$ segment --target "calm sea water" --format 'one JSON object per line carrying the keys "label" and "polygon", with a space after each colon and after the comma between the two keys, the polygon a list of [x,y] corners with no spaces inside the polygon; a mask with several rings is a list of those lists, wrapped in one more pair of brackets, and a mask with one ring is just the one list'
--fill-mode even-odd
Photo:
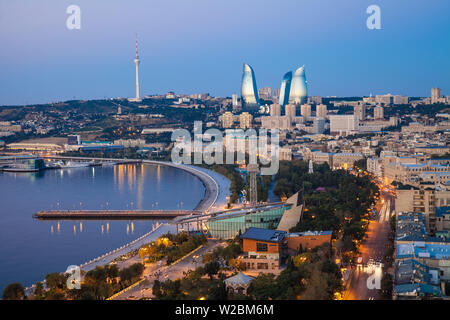
{"label": "calm sea water", "polygon": [[135,239],[151,230],[156,221],[146,220],[142,221],[75,221],[71,220],[51,221],[38,221],[31,216],[39,210],[54,209],[193,209],[203,197],[205,190],[200,180],[188,173],[178,169],[163,166],[143,165],[117,165],[109,167],[94,167],[44,171],[40,173],[0,173],[0,295],[5,286],[12,282],[19,282],[26,286],[44,279],[45,275],[51,272],[62,272],[71,264],[77,265],[107,252]]}

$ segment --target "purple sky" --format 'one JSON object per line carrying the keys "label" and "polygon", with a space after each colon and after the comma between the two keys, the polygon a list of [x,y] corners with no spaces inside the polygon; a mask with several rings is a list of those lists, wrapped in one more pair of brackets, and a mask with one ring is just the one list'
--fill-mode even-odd
{"label": "purple sky", "polygon": [[[0,105],[49,102],[71,99],[84,99],[134,96],[134,40],[137,31],[140,42],[141,94],[164,93],[171,90],[180,93],[208,92],[213,95],[228,96],[239,92],[243,61],[249,63],[255,71],[258,87],[270,86],[279,88],[284,73],[305,65],[310,95],[329,95],[346,96],[390,93],[417,96],[429,96],[431,87],[441,87],[444,94],[450,95],[450,0],[425,1],[421,0],[257,0],[70,0],[0,0]],[[366,7],[374,3],[381,7],[382,30],[367,30],[366,25]],[[67,30],[66,25],[66,9],[71,3],[81,7],[81,30]]]}

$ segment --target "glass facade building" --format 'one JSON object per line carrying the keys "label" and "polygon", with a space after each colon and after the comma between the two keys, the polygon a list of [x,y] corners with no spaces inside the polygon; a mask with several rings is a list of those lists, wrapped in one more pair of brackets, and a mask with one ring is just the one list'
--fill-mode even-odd
{"label": "glass facade building", "polygon": [[277,205],[272,205],[261,207],[250,208],[238,210],[232,212],[220,214],[217,216],[209,219],[207,223],[211,237],[221,239],[228,239],[233,238],[240,233],[238,232],[244,233],[248,228],[252,227],[268,229],[275,229],[278,225],[282,217],[286,210],[290,209],[291,204],[281,204]]}
{"label": "glass facade building", "polygon": [[296,104],[303,104],[307,102],[307,86],[305,72],[305,68],[303,65],[302,67],[296,70],[292,77],[291,88],[289,98],[289,103]]}
{"label": "glass facade building", "polygon": [[242,106],[244,110],[255,111],[259,109],[259,104],[260,104],[256,82],[256,80],[254,72],[250,65],[244,63],[243,70],[242,82],[241,86]]}
{"label": "glass facade building", "polygon": [[305,67],[303,66],[294,72],[296,73],[288,72],[284,75],[281,85],[279,102],[281,106],[285,106],[288,104],[293,104],[298,105],[307,103],[307,83],[305,73]]}
{"label": "glass facade building", "polygon": [[292,72],[290,71],[284,75],[281,86],[280,91],[279,103],[282,107],[283,106],[287,105],[289,102],[289,98],[291,86],[292,76]]}

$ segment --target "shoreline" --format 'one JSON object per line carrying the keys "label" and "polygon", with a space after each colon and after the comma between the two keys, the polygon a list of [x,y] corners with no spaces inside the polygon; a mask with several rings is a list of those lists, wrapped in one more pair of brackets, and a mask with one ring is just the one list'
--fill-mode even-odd
{"label": "shoreline", "polygon": [[[195,207],[194,210],[206,212],[212,208],[218,202],[220,194],[224,198],[229,191],[229,186],[230,181],[225,177],[213,171],[203,168],[196,167],[191,165],[177,164],[167,162],[148,160],[142,160],[140,163],[152,165],[163,165],[179,169],[189,173],[196,177],[201,181],[205,188],[205,192],[203,197]],[[176,232],[175,226],[165,223],[161,223],[154,229],[134,240],[122,246],[79,265],[80,269],[87,271],[95,269],[95,267],[105,265],[110,263],[117,258],[129,252],[138,248],[147,243],[154,241],[160,236],[165,233],[169,233]],[[216,180],[220,176],[222,183],[227,182],[228,185],[220,187]],[[43,158],[60,159],[75,158],[77,157],[55,157],[47,156]],[[25,288],[25,292],[29,292],[35,287],[35,283]],[[80,158],[81,159],[88,159],[103,160],[103,158]],[[113,159],[116,160],[124,160],[122,159]],[[215,180],[212,175],[216,176]],[[127,159],[132,161],[135,159]],[[224,199],[220,199],[223,203]],[[46,283],[45,280],[41,282]]]}

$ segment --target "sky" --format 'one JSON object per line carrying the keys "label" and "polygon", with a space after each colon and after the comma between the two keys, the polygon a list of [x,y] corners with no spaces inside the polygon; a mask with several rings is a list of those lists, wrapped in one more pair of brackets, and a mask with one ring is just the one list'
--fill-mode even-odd
{"label": "sky", "polygon": [[[334,96],[363,96],[388,93],[415,96],[430,96],[431,87],[440,87],[445,95],[450,95],[450,1],[444,0],[157,0],[0,0],[0,105],[33,104],[78,99],[97,99],[116,97],[132,97],[135,93],[135,33],[139,41],[141,95],[161,94],[170,91],[189,94],[206,92],[216,96],[229,96],[240,91],[243,62],[250,64],[255,71],[258,88],[266,87],[279,88],[284,74],[305,64],[309,95]],[[69,30],[65,24],[69,16],[65,11],[69,5],[78,5],[81,10],[81,30]],[[378,5],[381,10],[381,30],[369,30],[365,24],[369,16],[366,11],[370,5]]]}

